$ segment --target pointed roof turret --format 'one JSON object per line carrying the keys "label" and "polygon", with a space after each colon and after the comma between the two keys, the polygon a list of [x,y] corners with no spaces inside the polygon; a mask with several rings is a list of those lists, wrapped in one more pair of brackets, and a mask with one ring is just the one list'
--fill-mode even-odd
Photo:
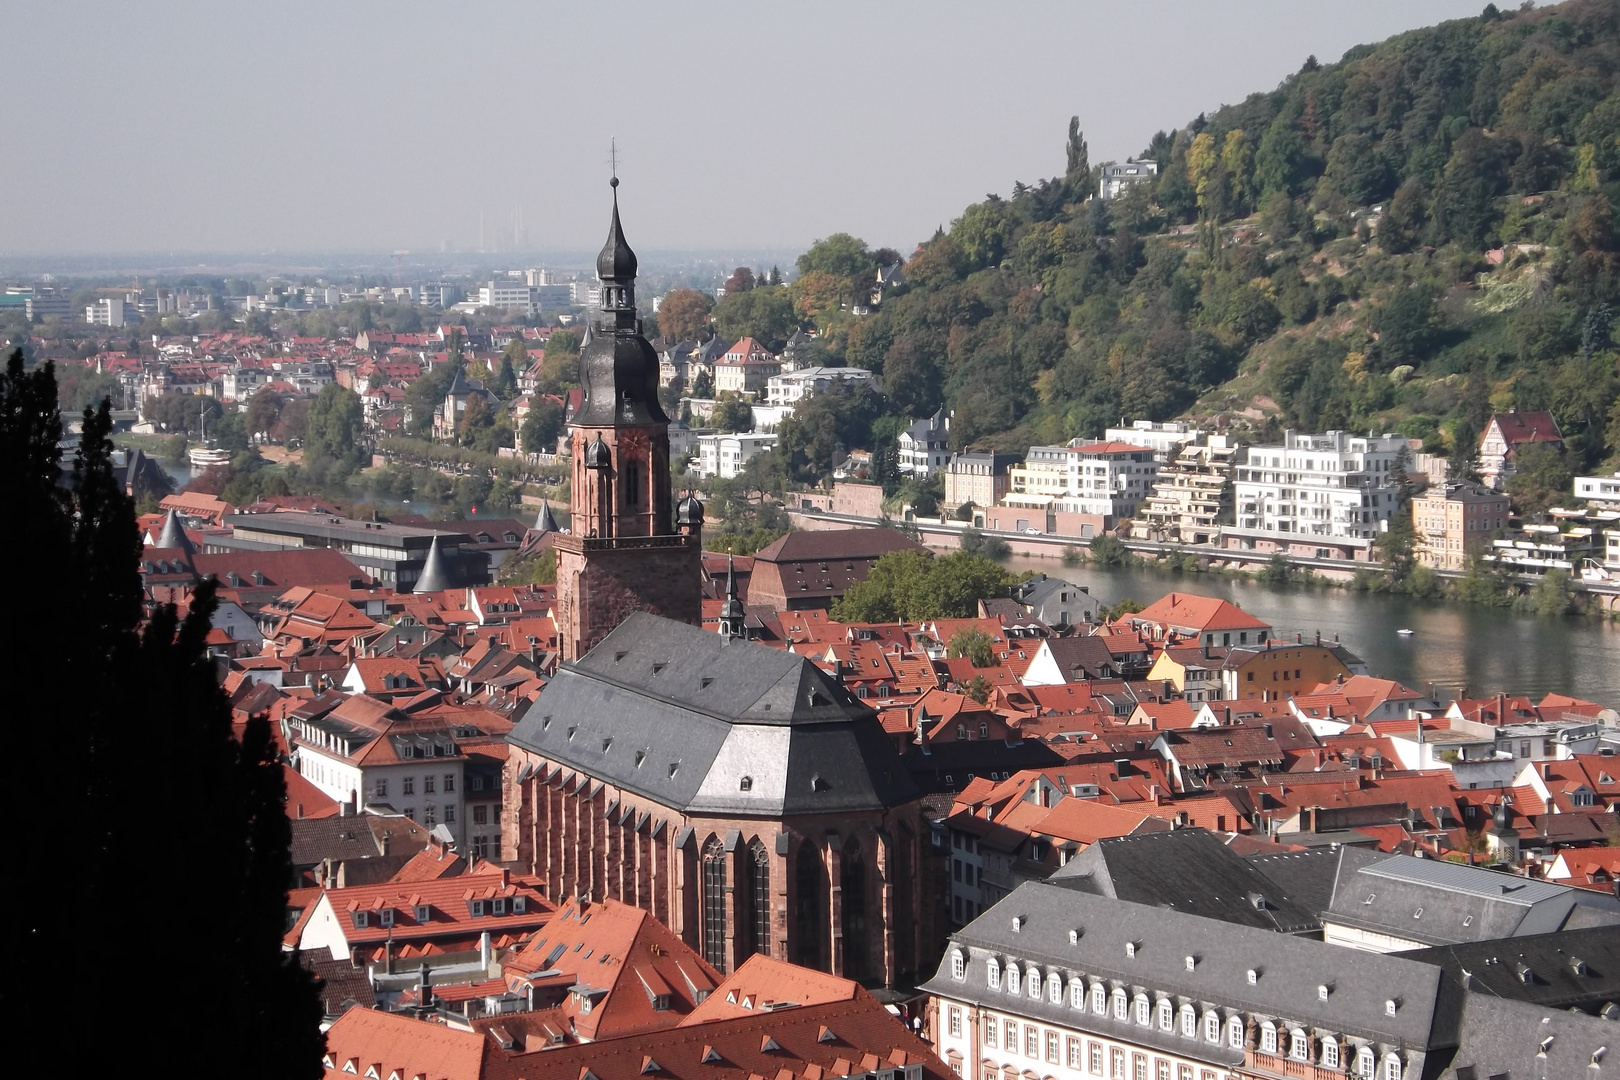
{"label": "pointed roof turret", "polygon": [[741,638],[744,634],[744,622],[745,612],[743,604],[737,594],[734,557],[728,555],[728,563],[726,597],[722,605],[720,615],[720,633],[727,638]]}
{"label": "pointed roof turret", "polygon": [[434,534],[423,570],[412,591],[417,594],[421,594],[442,591],[455,586],[448,566],[440,546],[440,537]]}
{"label": "pointed roof turret", "polygon": [[172,508],[167,512],[160,535],[155,546],[161,549],[179,549],[185,551],[188,556],[194,554],[193,545],[183,530],[176,510]]}
{"label": "pointed roof turret", "polygon": [[615,176],[613,208],[608,238],[597,260],[596,269],[601,282],[599,319],[589,320],[580,355],[580,381],[583,392],[582,405],[571,421],[576,425],[609,426],[665,424],[669,421],[658,399],[658,356],[642,333],[635,297],[636,257],[624,239],[617,201],[617,180]]}
{"label": "pointed roof turret", "polygon": [[624,238],[617,201],[618,180],[616,176],[610,182],[613,189],[613,201],[609,234],[596,262],[598,278],[605,284],[614,283],[628,283],[636,277],[638,266],[637,258]]}
{"label": "pointed roof turret", "polygon": [[547,533],[560,531],[548,502],[543,497],[542,504],[533,530],[538,533]]}

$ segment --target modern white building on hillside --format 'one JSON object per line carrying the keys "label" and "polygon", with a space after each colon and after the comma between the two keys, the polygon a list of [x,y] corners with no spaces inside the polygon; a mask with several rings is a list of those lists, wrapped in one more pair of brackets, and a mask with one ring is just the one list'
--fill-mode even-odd
{"label": "modern white building on hillside", "polygon": [[1206,434],[1204,430],[1180,421],[1157,422],[1148,420],[1135,420],[1128,426],[1110,427],[1104,432],[1104,440],[1148,447],[1154,451],[1156,460],[1162,463],[1168,461],[1176,448],[1202,442]]}
{"label": "modern white building on hillside", "polygon": [[[1400,435],[1354,436],[1339,430],[1311,436],[1289,430],[1282,445],[1250,447],[1247,461],[1235,468],[1235,527],[1223,530],[1226,546],[1266,550],[1258,541],[1265,541],[1273,548],[1307,556],[1344,557],[1358,551],[1361,559],[1397,508],[1398,487],[1393,476],[1408,441]],[[1320,544],[1321,552],[1301,550]]]}
{"label": "modern white building on hillside", "polygon": [[728,479],[736,477],[753,457],[773,449],[777,443],[776,434],[752,433],[700,435],[696,440],[700,476],[705,478],[717,476]]}
{"label": "modern white building on hillside", "polygon": [[1620,506],[1620,472],[1609,476],[1577,476],[1574,481],[1574,495],[1576,499]]}
{"label": "modern white building on hillside", "polygon": [[921,478],[928,476],[933,470],[945,468],[950,456],[949,445],[950,418],[943,406],[930,417],[917,420],[897,437],[897,468],[900,473]]}
{"label": "modern white building on hillside", "polygon": [[1053,512],[1091,515],[1119,520],[1131,517],[1140,503],[1149,495],[1159,467],[1152,448],[1132,442],[1109,441],[1085,443],[1077,439],[1064,446],[1031,446],[1023,464],[1010,468],[1010,491],[1003,501],[1005,505],[1025,507],[1048,506]]}
{"label": "modern white building on hillside", "polygon": [[766,386],[766,403],[770,405],[795,405],[804,398],[837,385],[842,385],[852,389],[874,385],[874,374],[868,370],[856,367],[844,367],[836,368],[817,366],[798,370],[788,371],[769,377]]}

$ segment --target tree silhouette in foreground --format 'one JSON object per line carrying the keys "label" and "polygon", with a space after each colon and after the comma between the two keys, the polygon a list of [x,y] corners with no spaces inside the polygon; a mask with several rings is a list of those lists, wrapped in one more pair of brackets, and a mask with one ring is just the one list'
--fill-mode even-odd
{"label": "tree silhouette in foreground", "polygon": [[268,720],[253,718],[238,741],[204,643],[217,602],[213,581],[199,583],[183,616],[171,605],[156,607],[145,623],[138,563],[141,545],[132,502],[113,470],[108,404],[85,412],[82,440],[65,477],[58,443],[62,431],[53,366],[26,371],[20,353],[12,349],[0,378],[0,500],[9,513],[2,546],[14,583],[12,617],[0,623],[0,667],[15,695],[4,726],[18,751],[15,820],[28,822],[7,888],[0,891],[5,953],[12,965],[0,1001],[18,1036],[6,1056],[20,1074],[36,1062],[56,1076],[101,1073],[110,1065],[227,1068],[238,1077],[318,1077],[324,1042],[316,983],[281,946],[291,868],[284,785]]}

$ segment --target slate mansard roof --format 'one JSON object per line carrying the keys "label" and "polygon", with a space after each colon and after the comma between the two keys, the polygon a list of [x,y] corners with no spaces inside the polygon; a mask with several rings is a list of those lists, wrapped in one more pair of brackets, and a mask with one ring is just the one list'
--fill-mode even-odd
{"label": "slate mansard roof", "polygon": [[1573,926],[1620,923],[1620,899],[1610,895],[1450,862],[1397,855],[1364,864],[1341,860],[1332,900],[1323,920],[1436,945],[1547,933]]}
{"label": "slate mansard roof", "polygon": [[563,665],[508,739],[516,745],[596,779],[682,812],[767,817],[886,809],[917,799],[921,793],[898,759],[874,712],[803,657],[644,613],[633,614],[577,663]]}
{"label": "slate mansard roof", "polygon": [[1205,829],[1180,829],[1101,840],[1069,861],[1049,878],[1050,883],[1094,895],[1159,906],[1235,924],[1284,933],[1307,933],[1321,929],[1317,914],[1292,896],[1253,863],[1232,851]]}
{"label": "slate mansard roof", "polygon": [[[1138,1025],[1070,1007],[1067,991],[1060,1003],[988,988],[988,959],[1038,966],[1044,977],[1055,970],[1066,980],[1076,975],[1150,995],[1166,994],[1265,1017],[1413,1049],[1431,1046],[1442,979],[1440,967],[1389,955],[1346,949],[1323,942],[1079,892],[1040,882],[1026,882],[953,936],[938,972],[921,988],[934,994],[1098,1032],[1129,1030],[1133,1042],[1160,1037],[1201,1056],[1230,1052]],[[952,978],[952,950],[960,945],[966,962],[963,980]]]}

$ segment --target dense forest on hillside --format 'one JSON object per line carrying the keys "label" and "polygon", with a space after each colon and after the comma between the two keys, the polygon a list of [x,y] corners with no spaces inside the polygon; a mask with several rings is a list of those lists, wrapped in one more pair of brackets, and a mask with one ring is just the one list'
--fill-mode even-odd
{"label": "dense forest on hillside", "polygon": [[798,469],[807,474],[817,445],[881,443],[900,421],[949,406],[956,445],[1013,448],[1095,434],[1122,417],[1163,419],[1190,413],[1273,437],[1283,427],[1399,430],[1442,452],[1471,449],[1491,409],[1551,408],[1572,444],[1566,459],[1545,464],[1554,473],[1597,465],[1620,441],[1610,320],[1616,287],[1615,203],[1620,200],[1620,0],[1577,0],[1552,8],[1484,13],[1354,49],[1335,65],[1310,60],[1278,87],[1153,136],[1140,157],[1158,162],[1157,179],[1103,203],[1078,120],[1070,129],[1065,173],[974,204],[905,262],[905,285],[869,312],[837,298],[850,289],[858,302],[880,259],[843,235],[817,243],[790,289],[797,317],[820,328],[830,356],[880,372],[884,400],[831,404],[783,432]]}

